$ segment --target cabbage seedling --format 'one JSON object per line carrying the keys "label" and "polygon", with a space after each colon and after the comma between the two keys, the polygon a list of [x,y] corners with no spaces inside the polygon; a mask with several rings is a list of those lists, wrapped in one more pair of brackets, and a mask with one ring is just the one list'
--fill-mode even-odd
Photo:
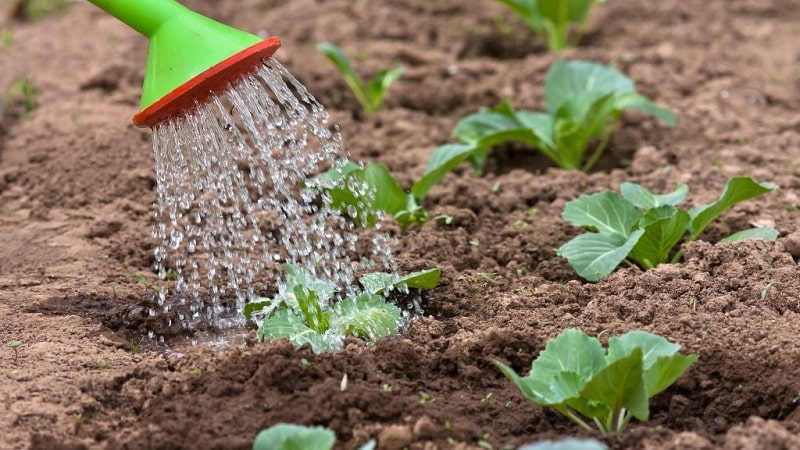
{"label": "cabbage seedling", "polygon": [[[642,111],[657,118],[669,126],[674,126],[676,119],[675,114],[658,106],[648,99],[635,91],[634,83],[623,74],[609,67],[584,61],[557,61],[548,71],[544,84],[546,112],[538,113],[523,110],[515,111],[507,101],[494,108],[469,115],[458,122],[453,134],[462,143],[472,146],[474,151],[470,159],[476,171],[482,172],[489,150],[496,145],[514,141],[526,144],[538,150],[563,169],[575,169],[590,170],[603,153],[624,111],[630,109]],[[586,152],[594,141],[594,151],[586,158]],[[434,155],[447,149],[439,147]]]}
{"label": "cabbage seedling", "polygon": [[403,68],[399,65],[392,70],[382,69],[372,78],[367,83],[362,79],[339,47],[331,43],[326,42],[318,45],[318,49],[335,67],[342,75],[346,83],[351,89],[367,115],[374,114],[382,108],[386,94],[391,86],[403,74]]}
{"label": "cabbage seedling", "polygon": [[504,375],[518,386],[527,400],[544,407],[552,407],[586,430],[590,430],[592,421],[603,434],[611,432],[620,434],[632,418],[645,422],[649,417],[649,399],[673,384],[697,359],[697,355],[684,356],[678,353],[681,347],[660,336],[643,331],[631,331],[621,336],[609,338],[607,350],[603,348],[597,338],[589,336],[577,329],[568,329],[546,344],[545,348],[533,363],[528,377],[521,377],[511,368],[499,362],[495,362]]}
{"label": "cabbage seedling", "polygon": [[[423,206],[423,202],[431,188],[439,182],[444,176],[474,153],[474,147],[466,144],[450,144],[439,148],[428,161],[424,174],[411,188],[409,192],[404,191],[393,177],[386,166],[378,163],[368,163],[362,166],[347,162],[343,167],[332,169],[322,175],[323,179],[317,181],[316,186],[328,193],[331,207],[345,212],[354,218],[362,218],[363,226],[373,226],[380,213],[387,213],[392,215],[404,229],[414,224],[421,224],[427,221],[429,217]],[[346,182],[335,183],[344,177]]]}
{"label": "cabbage seedling", "polygon": [[586,22],[594,6],[606,0],[497,0],[508,8],[520,19],[534,31],[540,41],[545,44],[550,52],[557,53],[568,47],[576,46],[583,34]]}
{"label": "cabbage seedling", "polygon": [[[682,255],[681,251],[674,248],[680,243],[695,240],[714,219],[736,204],[774,190],[777,186],[767,183],[758,183],[747,177],[734,177],[728,181],[723,192],[717,201],[685,210],[676,207],[687,195],[688,187],[681,183],[674,192],[661,195],[654,194],[638,184],[625,182],[621,186],[621,195],[611,191],[582,196],[566,204],[562,217],[574,225],[586,228],[590,231],[574,238],[558,249],[558,254],[564,256],[581,277],[590,281],[596,281],[607,276],[626,259],[647,270],[663,263],[679,261]],[[756,238],[771,240],[777,239],[778,231],[771,228],[756,228],[740,231],[722,240],[728,242]]]}
{"label": "cabbage seedling", "polygon": [[[294,424],[280,423],[261,431],[257,436],[254,442],[253,450],[301,450],[305,449],[324,450],[332,450],[336,439],[334,432],[322,427],[308,427]],[[376,444],[373,440],[359,448],[359,450],[373,450]]]}
{"label": "cabbage seedling", "polygon": [[359,281],[363,288],[362,292],[332,304],[336,288],[332,282],[315,278],[312,274],[293,264],[286,264],[287,281],[275,297],[258,299],[246,305],[244,311],[245,316],[254,320],[259,326],[258,335],[261,340],[288,339],[297,347],[309,343],[315,353],[331,352],[340,349],[345,336],[352,335],[371,341],[397,333],[401,316],[401,309],[386,300],[384,293],[393,289],[433,289],[438,284],[440,269],[431,269],[417,272],[401,277],[383,273],[372,273],[364,275]]}

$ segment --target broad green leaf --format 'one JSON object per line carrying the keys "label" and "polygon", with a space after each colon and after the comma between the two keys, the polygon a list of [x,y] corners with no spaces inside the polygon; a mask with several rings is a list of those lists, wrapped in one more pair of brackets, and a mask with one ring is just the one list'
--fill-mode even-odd
{"label": "broad green leaf", "polygon": [[364,288],[365,292],[373,294],[379,294],[388,288],[394,288],[404,286],[408,288],[423,289],[434,289],[438,284],[441,273],[441,269],[435,268],[415,272],[399,277],[383,272],[375,272],[366,274],[359,278],[359,282]]}
{"label": "broad green leaf", "polygon": [[364,167],[363,174],[363,181],[369,185],[374,187],[375,191],[372,201],[372,207],[376,210],[384,211],[390,214],[394,214],[405,208],[407,195],[392,176],[386,166],[378,163],[369,163]]}
{"label": "broad green leaf", "polygon": [[569,119],[555,119],[553,131],[553,137],[556,149],[552,159],[561,169],[572,170],[579,168],[584,155],[588,147],[591,137],[587,129],[583,128],[579,122]]}
{"label": "broad green leaf", "polygon": [[597,281],[609,275],[628,255],[644,233],[644,230],[640,229],[635,231],[626,238],[618,235],[599,233],[585,233],[574,238],[558,249],[558,255],[565,257],[578,274],[587,281]]}
{"label": "broad green leaf", "polygon": [[497,0],[501,3],[505,5],[530,27],[535,29],[539,29],[543,27],[543,18],[540,16],[536,7],[537,0]]}
{"label": "broad green leaf", "polygon": [[624,408],[634,417],[643,421],[647,420],[649,416],[649,408],[646,387],[643,375],[642,358],[642,350],[636,347],[628,356],[615,360],[594,376],[587,384],[581,393],[582,397],[608,405],[615,413]]}
{"label": "broad green leaf", "polygon": [[588,110],[590,105],[598,98],[611,93],[617,95],[635,92],[634,84],[629,78],[617,71],[602,65],[584,61],[569,61],[559,60],[554,63],[549,70],[545,78],[544,87],[545,102],[548,113],[554,115],[566,102],[572,102],[576,110]]}
{"label": "broad green leaf", "polygon": [[681,346],[671,342],[663,337],[644,331],[635,330],[618,337],[609,337],[608,352],[607,360],[612,361],[628,355],[636,348],[641,349],[648,398],[653,396],[667,388],[697,359],[697,355],[685,356],[678,354]]}
{"label": "broad green leaf", "polygon": [[585,21],[592,7],[596,0],[538,0],[536,3],[536,8],[539,14],[548,20],[556,24],[567,23],[581,23]]}
{"label": "broad green leaf", "polygon": [[689,230],[691,235],[690,239],[696,239],[711,222],[728,209],[741,202],[764,194],[778,188],[770,183],[757,183],[748,177],[734,177],[727,182],[724,190],[719,199],[715,202],[710,204],[702,205],[692,208],[689,212],[691,219]]}
{"label": "broad green leaf", "polygon": [[667,205],[675,206],[684,200],[688,192],[688,186],[680,182],[675,191],[665,194],[658,195],[654,194],[639,184],[628,182],[622,182],[620,189],[622,196],[638,208],[646,210],[656,208],[660,206]]}
{"label": "broad green leaf", "polygon": [[589,336],[577,329],[567,329],[558,336],[547,343],[545,348],[532,364],[531,375],[544,380],[555,380],[562,372],[571,372],[579,376],[585,382],[605,366],[604,356],[605,352],[597,339]]}
{"label": "broad green leaf", "polygon": [[777,239],[780,233],[774,228],[765,227],[763,228],[753,228],[740,231],[735,233],[720,240],[719,242],[737,242],[752,239],[760,239],[766,241],[773,241]]}
{"label": "broad green leaf", "polygon": [[670,205],[665,205],[649,210],[645,215],[640,226],[644,228],[645,232],[631,251],[631,257],[645,269],[650,269],[662,263],[668,262],[671,251],[684,235],[690,219],[689,214]]}
{"label": "broad green leaf", "polygon": [[402,311],[396,306],[389,303],[381,296],[367,293],[363,293],[355,297],[346,298],[334,306],[331,319],[332,327],[340,329],[344,335],[353,335],[370,340],[375,340],[379,338],[397,333]]}
{"label": "broad green leaf", "polygon": [[569,438],[558,441],[543,441],[524,445],[518,448],[518,450],[608,450],[608,447],[595,439],[579,439]]}
{"label": "broad green leaf", "polygon": [[330,197],[329,208],[341,211],[354,219],[364,219],[363,225],[373,226],[380,210],[393,215],[405,208],[407,200],[407,195],[392,176],[385,165],[370,162],[362,167],[349,162],[341,168],[332,169],[321,175],[314,185],[317,189],[327,191]]}
{"label": "broad green leaf", "polygon": [[620,111],[628,109],[638,110],[648,114],[660,120],[669,127],[674,127],[677,121],[677,117],[675,113],[667,109],[660,107],[647,98],[637,93],[630,93],[617,97],[615,104],[615,110]]}
{"label": "broad green leaf", "polygon": [[326,339],[324,335],[316,332],[304,324],[301,318],[289,310],[280,310],[265,320],[260,329],[260,335],[262,340],[274,340],[282,338],[287,338],[295,347],[300,347],[307,343],[310,344],[315,353],[327,352],[336,350],[338,344],[335,344]]}
{"label": "broad green leaf", "polygon": [[606,191],[595,194],[584,195],[575,200],[568,201],[561,216],[573,225],[595,230],[599,233],[623,239],[617,239],[613,241],[616,245],[622,245],[627,237],[631,236],[633,228],[642,217],[642,213],[630,203],[613,191]]}
{"label": "broad green leaf", "polygon": [[513,369],[498,361],[494,361],[495,364],[505,376],[519,388],[525,398],[534,403],[541,406],[548,406],[559,405],[564,402],[564,398],[551,393],[550,384],[545,380],[531,376],[525,377],[520,377]]}
{"label": "broad green leaf", "polygon": [[332,449],[335,442],[335,434],[331,431],[322,427],[308,427],[292,424],[280,423],[261,431],[257,436],[253,445],[253,450],[306,450],[310,449],[319,450],[328,450]]}
{"label": "broad green leaf", "polygon": [[475,151],[475,146],[471,144],[447,144],[437,148],[429,158],[427,162],[427,166],[424,175],[411,187],[411,195],[420,202],[425,198],[432,187],[438,183],[451,171],[460,164],[469,158]]}
{"label": "broad green leaf", "polygon": [[638,330],[632,330],[620,336],[610,337],[608,343],[608,350],[607,361],[612,362],[622,357],[629,355],[634,349],[638,348],[642,350],[642,356],[643,366],[645,370],[649,369],[656,361],[658,358],[675,355],[679,352],[681,346],[671,342],[661,336],[644,331]]}
{"label": "broad green leaf", "polygon": [[690,355],[686,356],[678,354],[671,356],[665,356],[657,359],[651,367],[645,371],[645,379],[647,386],[648,398],[656,395],[670,386],[698,359],[698,355]]}
{"label": "broad green leaf", "polygon": [[249,319],[252,318],[254,313],[261,311],[266,308],[273,304],[270,299],[263,298],[259,298],[259,299],[251,301],[244,306],[243,313],[245,317]]}

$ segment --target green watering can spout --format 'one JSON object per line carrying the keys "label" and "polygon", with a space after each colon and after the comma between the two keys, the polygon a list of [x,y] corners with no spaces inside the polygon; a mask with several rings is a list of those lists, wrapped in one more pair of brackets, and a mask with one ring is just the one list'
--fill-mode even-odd
{"label": "green watering can spout", "polygon": [[259,37],[223,24],[190,10],[174,0],[88,0],[150,39],[150,45],[141,98],[141,111],[135,115],[133,121],[138,127],[151,127],[175,117],[179,117],[205,102],[213,95],[223,92],[229,84],[246,74],[254,72],[263,61],[270,58],[280,45],[280,40],[274,37],[263,40]]}

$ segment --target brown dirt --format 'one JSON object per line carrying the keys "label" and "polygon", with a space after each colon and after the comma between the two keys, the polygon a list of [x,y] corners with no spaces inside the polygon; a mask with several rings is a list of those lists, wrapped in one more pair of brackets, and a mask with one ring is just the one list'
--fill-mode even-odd
{"label": "brown dirt", "polygon": [[[800,93],[798,24],[800,9],[794,0],[659,1],[615,0],[599,7],[583,45],[565,56],[614,64],[634,79],[640,91],[679,112],[679,125],[670,131],[644,115],[627,115],[598,171],[588,174],[559,171],[517,146],[492,153],[485,177],[477,178],[464,166],[433,190],[426,206],[435,214],[451,214],[454,224],[431,223],[397,236],[395,250],[403,271],[435,266],[443,268],[443,282],[407,334],[366,347],[355,339],[336,355],[315,355],[280,342],[214,350],[173,342],[170,354],[148,344],[134,357],[129,347],[145,330],[144,309],[151,296],[134,278],[140,272],[153,282],[150,204],[156,199],[150,133],[133,127],[147,44],[142,38],[85,2],[35,24],[0,18],[0,27],[11,31],[14,43],[0,51],[0,89],[27,75],[39,90],[39,108],[26,118],[12,102],[4,108],[0,150],[0,449],[177,449],[248,448],[258,430],[280,421],[329,426],[339,435],[338,448],[352,449],[374,437],[383,449],[476,448],[480,438],[498,447],[581,433],[564,418],[527,403],[491,364],[497,358],[524,372],[547,341],[567,327],[614,334],[641,328],[664,335],[701,358],[675,385],[654,399],[652,420],[606,442],[614,449],[800,449],[800,305],[799,230]],[[271,0],[217,2],[194,0],[189,5],[240,28],[279,35],[285,43],[277,56],[331,111],[353,158],[386,163],[406,186],[423,171],[426,158],[464,114],[511,97],[517,107],[542,108],[542,78],[552,59],[504,9],[488,0],[431,1]],[[583,193],[615,187],[627,179],[661,190],[686,181],[692,205],[712,200],[734,174],[779,183],[780,191],[727,212],[703,237],[710,241],[755,222],[770,221],[782,232],[778,242],[713,245],[700,241],[686,247],[684,262],[646,272],[629,267],[596,284],[582,283],[552,250],[577,233],[559,217],[565,202]],[[364,119],[342,80],[314,49],[321,40],[333,41],[358,58],[365,73],[401,61],[407,72],[388,97],[388,110]],[[4,343],[20,339],[19,357]],[[339,382],[346,373],[350,383],[343,393]]]}

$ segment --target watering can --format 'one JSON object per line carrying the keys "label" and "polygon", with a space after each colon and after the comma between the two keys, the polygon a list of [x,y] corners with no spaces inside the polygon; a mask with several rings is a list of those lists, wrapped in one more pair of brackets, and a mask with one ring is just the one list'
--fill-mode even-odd
{"label": "watering can", "polygon": [[272,37],[265,39],[220,23],[191,10],[174,0],[88,0],[148,38],[150,43],[141,99],[141,111],[134,116],[133,123],[140,127],[153,127],[170,119],[180,117],[205,102],[213,95],[223,93],[229,84],[256,70],[261,63],[271,57],[281,44],[278,38]]}

